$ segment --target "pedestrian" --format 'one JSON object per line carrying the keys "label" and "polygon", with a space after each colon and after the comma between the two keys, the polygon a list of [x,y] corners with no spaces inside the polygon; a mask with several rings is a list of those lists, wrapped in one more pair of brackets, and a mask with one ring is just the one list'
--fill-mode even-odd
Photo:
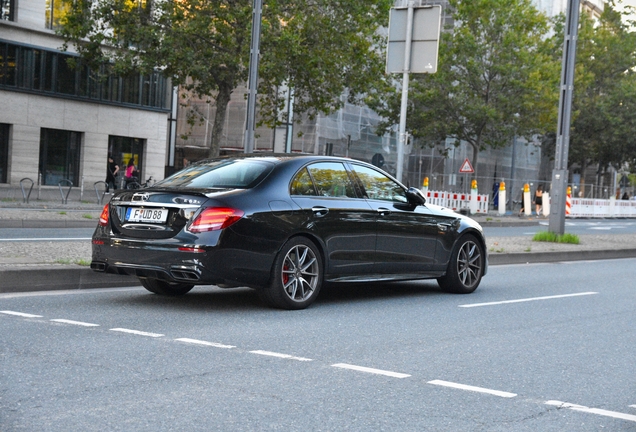
{"label": "pedestrian", "polygon": [[132,182],[136,182],[138,181],[137,177],[138,173],[137,169],[132,158],[131,158],[128,163],[126,168],[125,175],[126,188],[128,188],[128,184]]}
{"label": "pedestrian", "polygon": [[522,186],[521,191],[521,202],[520,200],[521,207],[519,211],[519,217],[523,216],[523,215],[525,211],[525,206],[524,201],[525,203],[524,196],[524,189]]}
{"label": "pedestrian", "polygon": [[113,191],[117,190],[116,183],[116,176],[119,171],[119,167],[110,154],[108,157],[107,171],[106,182],[106,192],[109,193],[112,186]]}
{"label": "pedestrian", "polygon": [[625,191],[621,199],[624,200],[628,200],[630,199],[629,194]]}
{"label": "pedestrian", "polygon": [[543,186],[541,185],[540,184],[535,192],[535,208],[537,216],[539,216],[542,208],[542,202]]}

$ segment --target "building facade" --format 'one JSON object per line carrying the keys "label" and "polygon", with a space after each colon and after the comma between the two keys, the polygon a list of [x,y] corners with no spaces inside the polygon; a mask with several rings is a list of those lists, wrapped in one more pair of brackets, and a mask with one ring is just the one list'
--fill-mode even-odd
{"label": "building facade", "polygon": [[[112,156],[121,169],[131,161],[137,165],[143,180],[151,176],[155,179],[163,179],[167,158],[167,143],[171,90],[169,81],[158,73],[120,77],[111,74],[107,65],[95,70],[81,64],[74,53],[61,51],[63,40],[54,33],[65,4],[63,0],[0,0],[2,8],[0,17],[0,194],[8,195],[24,179],[30,179],[44,191],[70,185],[76,188],[92,189],[96,182],[105,181],[108,155]],[[73,66],[69,59],[74,60],[77,66]]]}

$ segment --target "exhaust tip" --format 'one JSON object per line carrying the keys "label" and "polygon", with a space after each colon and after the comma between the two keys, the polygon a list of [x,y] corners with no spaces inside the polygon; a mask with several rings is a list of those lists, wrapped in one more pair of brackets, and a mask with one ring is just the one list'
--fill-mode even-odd
{"label": "exhaust tip", "polygon": [[93,271],[100,272],[105,272],[107,267],[107,264],[102,262],[98,262],[92,261],[90,267]]}

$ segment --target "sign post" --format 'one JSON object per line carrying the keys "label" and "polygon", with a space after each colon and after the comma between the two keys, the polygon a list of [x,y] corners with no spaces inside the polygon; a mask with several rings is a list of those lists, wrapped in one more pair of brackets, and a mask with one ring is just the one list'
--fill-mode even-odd
{"label": "sign post", "polygon": [[406,142],[406,118],[408,97],[409,73],[435,73],[437,69],[439,38],[441,23],[441,5],[415,6],[415,1],[409,0],[407,8],[392,8],[390,13],[389,34],[386,69],[386,73],[402,73],[403,75],[399,131],[397,150],[397,161],[396,178],[402,182],[404,158],[404,149]]}

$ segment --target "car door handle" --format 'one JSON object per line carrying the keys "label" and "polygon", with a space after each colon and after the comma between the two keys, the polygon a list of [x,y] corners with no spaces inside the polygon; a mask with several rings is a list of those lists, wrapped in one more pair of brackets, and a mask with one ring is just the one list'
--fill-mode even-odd
{"label": "car door handle", "polygon": [[319,206],[316,206],[312,207],[312,211],[313,211],[315,215],[321,217],[327,215],[327,214],[329,211],[329,209],[325,207]]}
{"label": "car door handle", "polygon": [[391,212],[389,209],[380,207],[380,208],[377,209],[377,212],[382,216],[392,213]]}

